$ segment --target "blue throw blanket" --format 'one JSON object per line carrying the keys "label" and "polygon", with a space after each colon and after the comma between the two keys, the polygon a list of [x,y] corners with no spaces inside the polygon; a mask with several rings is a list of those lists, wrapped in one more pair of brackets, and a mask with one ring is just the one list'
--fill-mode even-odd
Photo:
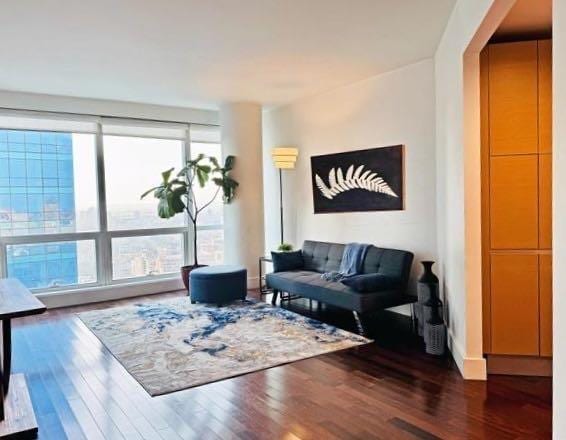
{"label": "blue throw blanket", "polygon": [[370,246],[369,244],[352,243],[348,243],[345,248],[338,272],[334,271],[321,274],[321,278],[327,281],[332,281],[336,282],[341,280],[358,274],[362,272],[363,264],[368,250]]}

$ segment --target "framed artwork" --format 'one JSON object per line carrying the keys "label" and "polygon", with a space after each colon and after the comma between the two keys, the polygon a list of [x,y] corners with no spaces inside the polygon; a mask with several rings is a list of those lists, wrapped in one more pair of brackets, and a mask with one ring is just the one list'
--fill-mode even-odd
{"label": "framed artwork", "polygon": [[312,186],[313,190],[314,213],[399,210],[404,209],[404,145],[386,147],[352,151],[311,157]]}

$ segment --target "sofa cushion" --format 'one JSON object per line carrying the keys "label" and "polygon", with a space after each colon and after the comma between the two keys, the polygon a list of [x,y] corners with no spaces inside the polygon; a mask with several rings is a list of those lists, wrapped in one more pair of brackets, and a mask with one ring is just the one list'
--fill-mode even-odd
{"label": "sofa cushion", "polygon": [[274,272],[280,272],[301,269],[304,267],[304,262],[301,249],[297,251],[287,252],[271,252],[272,260],[273,264]]}
{"label": "sofa cushion", "polygon": [[396,289],[401,286],[402,282],[399,278],[375,273],[370,274],[364,274],[348,277],[341,280],[341,283],[351,288],[357,292],[375,292],[387,290]]}
{"label": "sofa cushion", "polygon": [[322,273],[336,271],[338,271],[340,266],[345,245],[332,243],[309,241],[305,241],[303,247],[304,270],[307,270]]}

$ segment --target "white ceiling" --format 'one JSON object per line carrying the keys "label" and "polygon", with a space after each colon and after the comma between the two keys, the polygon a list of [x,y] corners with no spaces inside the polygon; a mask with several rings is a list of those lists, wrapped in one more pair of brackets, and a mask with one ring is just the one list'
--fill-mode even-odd
{"label": "white ceiling", "polygon": [[134,0],[2,0],[0,16],[0,89],[170,105],[214,108],[223,100],[257,101],[267,105],[281,104],[362,79],[432,56],[455,0]]}

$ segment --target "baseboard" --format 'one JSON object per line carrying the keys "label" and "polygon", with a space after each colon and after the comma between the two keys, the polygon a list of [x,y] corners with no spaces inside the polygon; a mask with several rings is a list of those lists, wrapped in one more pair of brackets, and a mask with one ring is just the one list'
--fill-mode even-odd
{"label": "baseboard", "polygon": [[552,359],[547,357],[547,358],[535,356],[523,356],[501,355],[487,355],[487,370],[488,374],[514,375],[527,376],[531,376],[552,377]]}
{"label": "baseboard", "polygon": [[161,280],[122,284],[109,286],[100,286],[80,289],[46,293],[40,293],[36,296],[49,308],[53,308],[66,307],[85,304],[108,301],[167,292],[184,289],[183,281],[177,277],[174,279]]}
{"label": "baseboard", "polygon": [[448,347],[463,378],[467,380],[480,380],[484,381],[487,380],[487,373],[486,360],[482,357],[475,358],[466,356],[464,351],[453,335],[452,331],[448,328]]}
{"label": "baseboard", "polygon": [[[162,293],[185,289],[181,279],[176,277],[172,279],[138,282],[108,286],[101,286],[37,294],[37,297],[49,308],[56,308],[73,306],[128,298]],[[259,289],[259,277],[248,277],[248,288],[253,289]]]}

